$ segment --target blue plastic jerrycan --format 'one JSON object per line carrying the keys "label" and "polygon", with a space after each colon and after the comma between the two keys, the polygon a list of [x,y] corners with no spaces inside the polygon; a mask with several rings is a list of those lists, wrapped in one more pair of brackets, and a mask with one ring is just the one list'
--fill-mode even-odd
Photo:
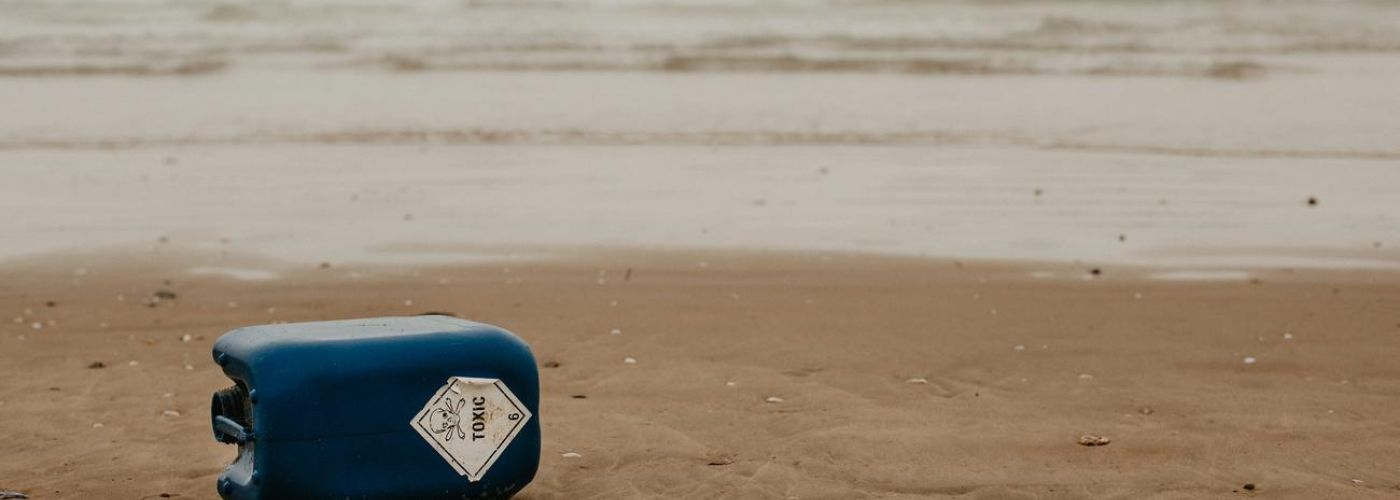
{"label": "blue plastic jerrycan", "polygon": [[238,457],[218,478],[217,489],[224,499],[401,498],[508,498],[526,486],[537,472],[541,442],[537,413],[539,398],[538,370],[532,353],[524,342],[505,329],[446,316],[433,315],[256,326],[229,331],[215,343],[212,355],[235,385],[214,394],[211,412],[215,439],[238,446]]}

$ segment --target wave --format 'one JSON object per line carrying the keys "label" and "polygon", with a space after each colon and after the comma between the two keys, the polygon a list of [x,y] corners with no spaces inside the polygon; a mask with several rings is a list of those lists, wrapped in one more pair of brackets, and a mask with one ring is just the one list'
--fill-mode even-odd
{"label": "wave", "polygon": [[916,75],[1058,75],[1188,77],[1223,79],[1244,79],[1261,78],[1274,71],[1296,71],[1300,69],[1269,65],[1251,60],[1152,62],[1130,59],[1111,60],[1089,64],[1060,64],[1053,60],[1003,57],[920,57],[898,58],[808,57],[792,55],[738,55],[716,54],[681,55],[630,59],[498,60],[478,58],[460,59],[394,54],[366,62],[396,72],[457,71],[646,71],[688,73],[717,72],[830,73],[892,73]]}
{"label": "wave", "polygon": [[912,131],[906,132],[735,130],[707,131],[620,131],[573,129],[495,129],[491,128],[431,129],[358,128],[341,130],[292,133],[255,133],[221,136],[0,139],[0,150],[103,150],[190,146],[229,146],[283,144],[357,145],[601,145],[624,146],[651,145],[676,146],[1006,146],[1037,150],[1192,157],[1375,160],[1391,161],[1400,160],[1400,150],[1280,149],[1220,148],[1142,144],[1120,144],[1038,139],[1009,133],[949,131]]}
{"label": "wave", "polygon": [[192,59],[168,64],[152,63],[125,63],[93,64],[89,63],[67,64],[0,65],[0,77],[47,77],[90,76],[197,76],[221,72],[230,65],[225,59]]}

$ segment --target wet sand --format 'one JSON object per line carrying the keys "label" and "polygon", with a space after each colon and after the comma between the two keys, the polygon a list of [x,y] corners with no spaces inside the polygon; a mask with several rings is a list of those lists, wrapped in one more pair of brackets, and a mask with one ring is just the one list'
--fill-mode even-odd
{"label": "wet sand", "polygon": [[[1096,277],[1086,267],[1064,264],[1000,264],[842,254],[553,250],[568,259],[523,259],[434,266],[306,265],[174,250],[109,252],[12,261],[0,269],[0,416],[0,488],[18,489],[36,498],[211,498],[215,476],[234,452],[210,439],[206,414],[209,394],[226,383],[208,352],[217,335],[237,325],[445,311],[507,327],[530,341],[542,365],[544,452],[540,475],[520,498],[1219,498],[1237,495],[1276,498],[1391,498],[1400,493],[1400,431],[1394,426],[1400,371],[1392,361],[1400,328],[1400,276],[1386,272],[1304,271],[1260,273],[1253,280],[1186,282],[1145,279],[1156,270],[1107,266]],[[1090,448],[1076,443],[1085,433],[1109,437],[1110,445]],[[224,276],[220,269],[277,269],[279,274]],[[157,290],[175,291],[176,299],[145,304]]]}

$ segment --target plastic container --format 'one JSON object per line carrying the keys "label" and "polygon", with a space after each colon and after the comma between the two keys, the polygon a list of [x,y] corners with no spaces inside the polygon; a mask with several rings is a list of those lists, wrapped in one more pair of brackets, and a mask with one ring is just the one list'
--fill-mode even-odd
{"label": "plastic container", "polygon": [[216,488],[225,499],[338,498],[507,498],[526,486],[536,474],[540,451],[538,368],[528,346],[512,333],[494,326],[437,315],[256,326],[232,330],[215,342],[213,356],[235,385],[214,394],[210,411],[216,441],[239,445],[238,457],[219,477]]}

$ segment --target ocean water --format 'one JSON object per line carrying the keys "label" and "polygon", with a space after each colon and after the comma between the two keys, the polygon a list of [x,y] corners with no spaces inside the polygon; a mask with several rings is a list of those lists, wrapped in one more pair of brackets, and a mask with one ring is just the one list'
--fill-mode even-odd
{"label": "ocean water", "polygon": [[1400,225],[1400,3],[1375,1],[718,1],[0,1],[0,213],[0,257],[172,239],[192,246],[249,251],[302,260],[381,258],[409,245],[596,245],[859,250],[944,257],[1191,265],[1396,267]]}
{"label": "ocean water", "polygon": [[1325,54],[1394,54],[1400,50],[1400,4],[1376,1],[1070,0],[920,1],[398,1],[256,0],[252,1],[72,0],[6,0],[0,3],[0,75],[203,74],[248,67],[338,69],[371,68],[386,71],[476,70],[582,70],[688,72],[728,71],[900,73],[919,74],[1059,74],[1172,76],[1233,79],[1313,69],[1302,56]]}

